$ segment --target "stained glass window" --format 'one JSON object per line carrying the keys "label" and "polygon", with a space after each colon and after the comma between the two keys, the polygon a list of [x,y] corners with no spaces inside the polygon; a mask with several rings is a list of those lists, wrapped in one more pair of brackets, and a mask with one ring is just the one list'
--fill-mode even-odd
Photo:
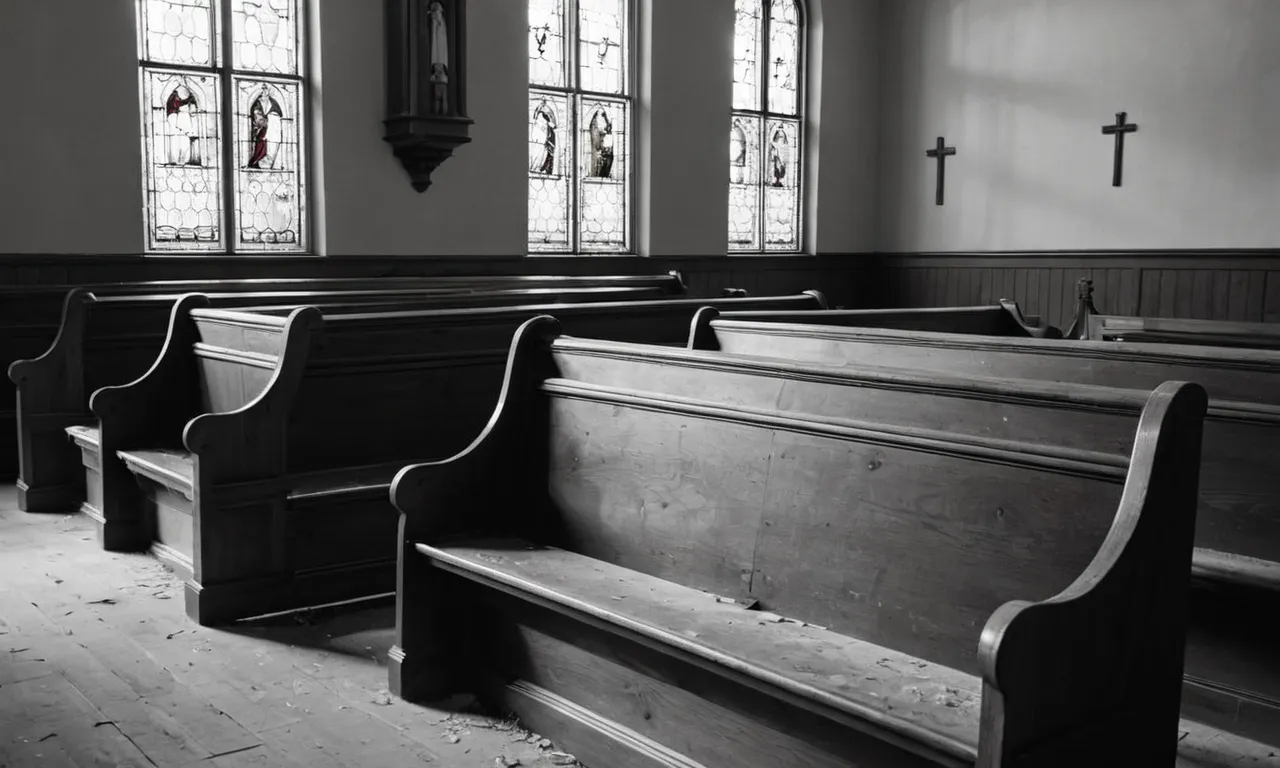
{"label": "stained glass window", "polygon": [[801,143],[803,132],[804,16],[798,0],[735,0],[733,63],[733,108],[729,136],[729,250],[737,252],[796,252],[802,248],[802,197],[803,156]]}
{"label": "stained glass window", "polygon": [[625,252],[631,248],[631,131],[632,127],[631,0],[529,0],[529,199],[528,248],[534,253]]}
{"label": "stained glass window", "polygon": [[155,252],[299,252],[308,248],[306,211],[305,94],[302,11],[305,0],[137,0],[142,93],[145,202],[148,250]]}

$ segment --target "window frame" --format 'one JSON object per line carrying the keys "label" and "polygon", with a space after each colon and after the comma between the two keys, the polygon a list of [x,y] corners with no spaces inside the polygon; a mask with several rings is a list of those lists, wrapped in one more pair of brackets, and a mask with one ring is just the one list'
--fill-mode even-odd
{"label": "window frame", "polygon": [[[234,11],[231,0],[210,0],[211,35],[217,44],[211,46],[211,65],[163,63],[144,58],[146,30],[144,8],[148,0],[135,0],[135,23],[138,39],[139,104],[142,115],[142,142],[145,255],[178,257],[237,256],[288,256],[311,255],[315,224],[312,205],[312,155],[310,142],[311,120],[310,40],[311,0],[296,0],[296,43],[297,73],[291,74],[262,72],[235,68]],[[221,203],[218,219],[223,235],[221,247],[205,249],[188,248],[158,249],[153,246],[154,226],[150,184],[152,139],[146,81],[150,72],[196,72],[215,79],[221,99],[216,105],[216,124],[220,132],[218,154]],[[238,105],[234,85],[236,77],[294,83],[298,90],[296,123],[297,127],[299,208],[305,224],[299,227],[299,241],[294,248],[236,248],[240,214],[236,191],[237,154],[236,115]]]}
{"label": "window frame", "polygon": [[763,173],[767,147],[768,121],[774,119],[797,123],[797,142],[794,152],[796,163],[797,238],[795,248],[771,249],[767,246],[764,223],[766,211],[766,186],[762,175],[759,180],[755,211],[759,241],[758,248],[735,248],[729,242],[727,252],[730,256],[802,255],[806,252],[808,229],[806,225],[807,143],[808,116],[809,32],[809,14],[804,0],[793,0],[797,14],[797,61],[796,114],[772,112],[769,108],[769,77],[767,72],[770,50],[771,11],[775,0],[755,0],[760,11],[757,97],[760,108],[755,110],[741,109],[733,106],[731,95],[730,126],[739,115],[760,121],[758,173]]}
{"label": "window frame", "polygon": [[[636,109],[639,80],[639,27],[638,0],[619,0],[624,4],[623,21],[627,49],[620,59],[626,68],[623,93],[617,94],[586,90],[581,87],[580,55],[581,51],[579,0],[561,0],[564,4],[566,21],[565,38],[565,87],[534,84],[530,75],[526,73],[526,103],[530,102],[534,92],[551,93],[567,99],[572,138],[568,154],[572,169],[569,198],[569,247],[563,250],[533,249],[526,220],[526,256],[531,257],[554,257],[577,256],[604,257],[631,256],[636,255],[637,221],[635,207],[637,198],[637,175],[634,171],[639,153],[636,131],[638,124]],[[626,136],[626,178],[623,185],[625,225],[623,231],[625,242],[622,248],[593,249],[582,250],[581,196],[580,137],[581,124],[580,103],[584,97],[625,102],[627,115]],[[526,203],[529,196],[528,184],[532,171],[526,170]],[[529,3],[524,2],[527,28]],[[526,121],[529,116],[526,106]]]}

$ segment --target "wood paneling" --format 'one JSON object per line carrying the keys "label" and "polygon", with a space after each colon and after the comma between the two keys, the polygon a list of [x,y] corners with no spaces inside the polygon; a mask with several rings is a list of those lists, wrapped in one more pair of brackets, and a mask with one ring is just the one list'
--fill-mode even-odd
{"label": "wood paneling", "polygon": [[1065,328],[1074,316],[1075,282],[1082,277],[1094,280],[1094,303],[1103,314],[1280,323],[1280,251],[1211,251],[1163,252],[1140,252],[885,254],[878,258],[884,293],[869,291],[869,306],[955,306],[990,303],[1002,298],[1015,299],[1027,314],[1040,314],[1050,323]]}

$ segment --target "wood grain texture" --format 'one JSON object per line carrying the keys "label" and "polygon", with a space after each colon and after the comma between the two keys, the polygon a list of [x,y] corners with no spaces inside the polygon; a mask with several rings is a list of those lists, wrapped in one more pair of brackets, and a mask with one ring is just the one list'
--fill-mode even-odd
{"label": "wood grain texture", "polygon": [[[894,650],[936,682],[947,674],[974,675],[981,667],[972,650],[983,627],[1011,623],[1022,607],[1075,599],[1078,623],[1057,625],[1056,652],[1037,656],[1032,639],[996,631],[982,658],[1022,659],[1039,658],[1042,665],[1069,653],[1106,653],[1099,616],[1115,616],[1135,598],[1160,615],[1161,637],[1145,640],[1140,620],[1108,624],[1118,650],[1143,645],[1151,654],[1131,690],[1160,690],[1161,707],[1127,694],[1121,714],[1142,725],[1134,755],[1173,754],[1182,658],[1166,652],[1181,641],[1191,549],[1195,474],[1204,392],[1195,386],[1165,386],[1148,404],[1137,435],[1166,435],[1160,456],[1138,449],[1125,492],[1117,493],[1128,464],[1120,457],[1050,455],[1049,449],[883,422],[873,425],[809,413],[744,406],[746,384],[726,389],[728,403],[688,382],[691,372],[669,377],[676,355],[693,360],[699,353],[674,349],[645,376],[632,369],[628,388],[575,380],[557,341],[541,366],[535,353],[514,361],[490,428],[453,460],[405,468],[392,494],[402,512],[398,644],[402,696],[419,693],[405,678],[415,657],[413,676],[446,686],[467,670],[433,670],[472,630],[451,638],[438,627],[462,599],[444,576],[448,573],[739,682],[745,677],[782,706],[817,706],[826,717],[936,760],[966,762],[1047,745],[1056,738],[1047,700],[1100,682],[1084,660],[1072,666],[1088,682],[1041,686],[1024,719],[1002,721],[994,710],[969,739],[944,734],[955,712],[941,699],[900,678],[910,670],[876,671],[896,693],[882,692],[880,716],[857,704],[858,692],[804,689],[808,670],[870,670],[878,659],[850,659],[833,649],[801,648],[750,627],[748,603],[830,636]],[[519,658],[528,650],[518,642],[492,659],[468,657],[481,671],[529,674]],[[1151,478],[1174,472],[1193,487],[1179,502],[1145,491]],[[498,495],[471,486],[472,478],[518,465],[517,481]],[[500,547],[455,542],[449,534],[516,535],[534,544]],[[500,608],[477,636],[501,634],[524,620]],[[1102,723],[1111,712],[1075,699],[1077,722]],[[610,698],[609,720],[623,711],[622,693],[596,688],[576,694]],[[783,373],[758,371],[761,402],[769,399]],[[739,613],[719,623],[720,609],[689,608],[696,599]],[[822,397],[789,401],[786,407],[821,410]],[[447,511],[459,504],[481,511],[465,522]],[[1104,665],[1108,676],[1131,660],[1119,652]],[[1182,522],[1152,522],[1156,505]],[[1025,680],[1051,680],[1056,673],[1023,670]],[[756,642],[771,649],[766,660],[752,654]],[[935,394],[922,385],[912,390],[922,402]],[[535,439],[512,440],[516,423]],[[1121,587],[1122,599],[1093,583]],[[1153,576],[1130,568],[1146,561]],[[578,367],[596,377],[602,365]]]}

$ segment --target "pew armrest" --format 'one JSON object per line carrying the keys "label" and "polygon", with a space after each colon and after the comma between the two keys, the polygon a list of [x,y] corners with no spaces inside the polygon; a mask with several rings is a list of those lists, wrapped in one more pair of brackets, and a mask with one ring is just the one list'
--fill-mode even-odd
{"label": "pew armrest", "polygon": [[998,608],[985,626],[979,645],[979,663],[984,683],[980,767],[1078,764],[1100,736],[1113,736],[1131,752],[1132,764],[1174,764],[1200,460],[1201,431],[1208,398],[1200,385],[1169,382],[1154,390],[1140,419],[1129,471],[1113,525],[1093,561],[1065,591],[1039,603],[1015,601]]}
{"label": "pew armrest", "polygon": [[[63,306],[58,333],[48,350],[35,358],[13,361],[8,367],[8,376],[18,389],[20,396],[24,392],[41,393],[48,397],[62,395],[67,402],[73,402],[76,407],[83,409],[83,378],[79,370],[71,370],[70,366],[77,358],[82,345],[85,316],[84,305],[91,295],[87,289],[76,288],[67,293]],[[78,393],[81,399],[78,403],[72,400]]]}
{"label": "pew armrest", "polygon": [[246,480],[282,474],[287,466],[286,454],[288,418],[293,398],[303,378],[314,336],[324,324],[321,311],[314,307],[302,307],[292,311],[285,322],[281,353],[269,383],[254,400],[233,411],[198,415],[187,424],[183,432],[183,443],[189,451],[201,457],[201,482],[222,482]]}
{"label": "pew armrest", "polygon": [[1056,339],[1064,338],[1062,332],[1056,327],[1038,322],[1034,322],[1024,314],[1016,301],[1000,298],[999,303],[1015,325],[1020,328],[1028,336],[1033,338]]}
{"label": "pew armrest", "polygon": [[196,329],[190,318],[190,311],[208,305],[208,297],[198,294],[187,294],[178,299],[172,309],[165,343],[159,355],[148,371],[136,380],[127,384],[104,387],[93,393],[90,399],[90,410],[100,419],[104,450],[113,453],[116,448],[139,447],[140,441],[149,442],[171,440],[181,431],[183,425],[194,413],[198,402],[195,396],[194,366],[191,356],[192,345],[196,342]]}
{"label": "pew armrest", "polygon": [[405,466],[396,476],[390,489],[391,501],[401,513],[400,539],[405,546],[440,536],[474,532],[499,522],[495,519],[516,503],[527,509],[537,501],[521,497],[523,472],[536,459],[536,449],[523,441],[532,426],[532,419],[537,417],[537,387],[550,373],[549,343],[562,332],[559,321],[549,316],[538,316],[523,323],[513,336],[501,391],[493,414],[477,438],[468,447],[449,459]]}

